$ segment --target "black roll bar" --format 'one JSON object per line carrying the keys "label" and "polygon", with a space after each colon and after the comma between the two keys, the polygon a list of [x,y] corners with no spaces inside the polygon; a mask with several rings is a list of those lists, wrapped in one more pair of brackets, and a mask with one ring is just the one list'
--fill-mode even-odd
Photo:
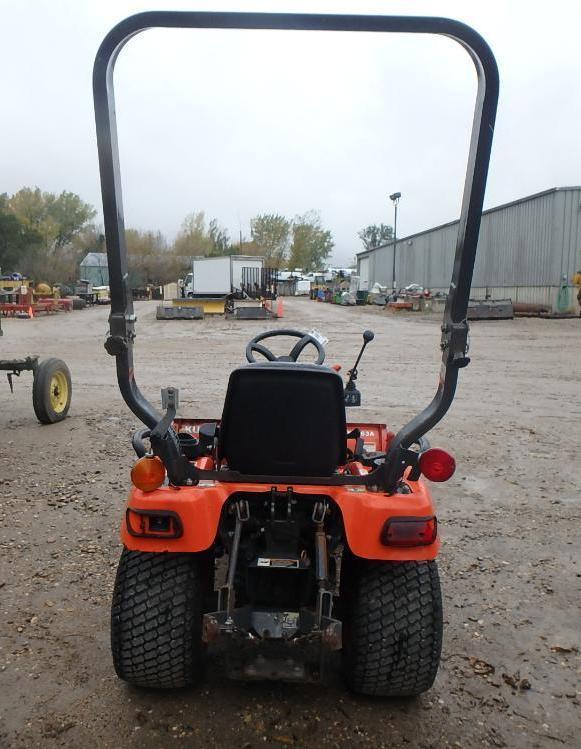
{"label": "black roll bar", "polygon": [[392,441],[384,466],[382,485],[385,490],[392,491],[408,463],[406,457],[409,447],[438,423],[451,405],[458,380],[458,370],[468,364],[468,332],[467,313],[498,99],[498,69],[492,52],[482,37],[467,25],[451,19],[432,17],[189,12],[154,11],[137,14],[122,21],[109,32],[99,47],[94,66],[93,85],[98,150],[111,295],[110,331],[105,347],[116,358],[118,383],[122,394],[129,407],[148,428],[153,429],[162,417],[140,391],[134,379],[132,349],[135,336],[135,318],[128,276],[115,111],[113,72],[118,54],[131,37],[148,28],[344,31],[353,32],[435,34],[452,38],[465,48],[475,65],[478,83],[472,132],[451,283],[443,318],[441,343],[442,362],[438,387],[431,403],[400,430]]}

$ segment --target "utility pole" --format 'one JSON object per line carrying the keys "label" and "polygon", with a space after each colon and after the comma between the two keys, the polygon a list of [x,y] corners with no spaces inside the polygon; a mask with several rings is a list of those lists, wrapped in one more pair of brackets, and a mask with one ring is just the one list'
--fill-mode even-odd
{"label": "utility pole", "polygon": [[401,192],[396,192],[388,196],[394,205],[394,226],[393,249],[392,283],[392,289],[395,290],[396,288],[396,260],[397,226],[397,216],[398,204],[401,197]]}
{"label": "utility pole", "polygon": [[240,253],[242,250],[242,246],[243,238],[241,224],[240,213],[237,214],[239,226],[239,237]]}

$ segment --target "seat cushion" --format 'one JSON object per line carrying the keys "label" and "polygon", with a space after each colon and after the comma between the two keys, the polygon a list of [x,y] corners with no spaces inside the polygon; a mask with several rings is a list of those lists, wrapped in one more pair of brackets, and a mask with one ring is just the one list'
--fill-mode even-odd
{"label": "seat cushion", "polygon": [[219,446],[219,457],[227,462],[229,468],[247,474],[281,476],[330,476],[345,462],[346,442],[346,422],[342,379],[335,371],[323,366],[282,362],[268,362],[253,364],[238,368],[231,373],[220,427]]}

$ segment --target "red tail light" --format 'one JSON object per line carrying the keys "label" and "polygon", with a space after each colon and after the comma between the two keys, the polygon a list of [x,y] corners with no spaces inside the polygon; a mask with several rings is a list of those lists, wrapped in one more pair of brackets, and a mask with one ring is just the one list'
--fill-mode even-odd
{"label": "red tail light", "polygon": [[380,539],[381,543],[386,546],[405,547],[411,547],[429,545],[433,543],[437,537],[437,521],[435,516],[423,517],[425,518],[409,517],[394,517],[389,519],[384,525],[381,532]]}
{"label": "red tail light", "polygon": [[453,476],[456,466],[455,460],[452,455],[441,449],[437,448],[431,448],[421,454],[419,461],[419,466],[422,473],[428,479],[435,482],[443,482],[448,480]]}
{"label": "red tail light", "polygon": [[126,511],[126,524],[127,530],[130,535],[135,537],[164,538],[174,539],[179,538],[183,535],[183,527],[181,519],[176,512],[167,510],[146,510],[128,507]]}

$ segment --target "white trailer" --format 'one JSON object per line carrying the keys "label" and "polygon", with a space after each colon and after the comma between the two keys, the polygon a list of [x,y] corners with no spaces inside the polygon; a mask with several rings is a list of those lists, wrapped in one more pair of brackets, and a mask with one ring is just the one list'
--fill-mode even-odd
{"label": "white trailer", "polygon": [[227,256],[200,258],[194,258],[192,264],[192,273],[188,273],[184,281],[184,293],[186,297],[206,294],[211,296],[220,295],[226,295],[241,289],[245,283],[249,285],[254,283],[260,286],[261,280],[261,271],[264,266],[264,258],[251,256],[233,255]]}
{"label": "white trailer", "polygon": [[296,283],[295,295],[310,295],[311,284],[310,280],[306,279],[299,279]]}
{"label": "white trailer", "polygon": [[232,291],[242,290],[243,284],[247,286],[254,283],[261,286],[261,272],[264,265],[264,258],[252,256],[234,255],[231,256],[232,266]]}
{"label": "white trailer", "polygon": [[202,294],[218,295],[223,294],[229,294],[231,290],[231,274],[230,259],[227,255],[223,257],[201,258],[195,258],[192,263],[192,274],[186,278],[186,296]]}

